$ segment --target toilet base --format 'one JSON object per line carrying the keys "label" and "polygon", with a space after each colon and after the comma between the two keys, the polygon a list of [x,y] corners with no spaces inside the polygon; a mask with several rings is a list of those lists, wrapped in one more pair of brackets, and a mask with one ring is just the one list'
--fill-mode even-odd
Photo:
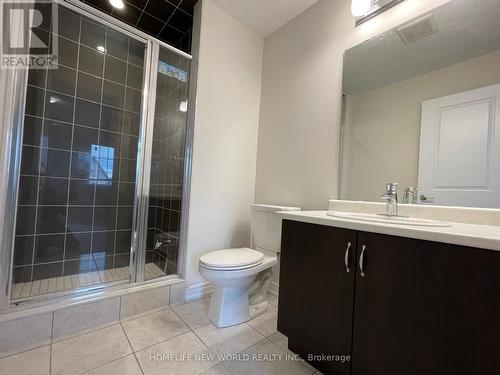
{"label": "toilet base", "polygon": [[230,288],[216,287],[211,296],[208,314],[209,320],[218,327],[220,328],[232,326],[243,323],[256,317],[266,312],[268,308],[268,302],[264,301],[251,306],[249,304],[248,287],[234,287]]}
{"label": "toilet base", "polygon": [[208,319],[218,327],[227,327],[239,324],[247,321],[267,311],[268,306],[267,301],[267,290],[272,279],[272,268],[277,262],[277,257],[265,257],[262,263],[256,266],[239,270],[216,270],[204,267],[200,265],[199,270],[200,274],[213,284],[215,288],[211,296],[208,314]]}

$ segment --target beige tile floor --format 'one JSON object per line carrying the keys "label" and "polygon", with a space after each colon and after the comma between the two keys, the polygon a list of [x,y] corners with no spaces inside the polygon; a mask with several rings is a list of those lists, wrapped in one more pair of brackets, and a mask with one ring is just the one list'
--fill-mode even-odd
{"label": "beige tile floor", "polygon": [[[115,283],[129,279],[129,267],[122,267],[120,268],[109,269],[100,271],[88,272],[76,275],[57,277],[22,283],[14,284],[12,290],[12,300],[22,300],[37,296],[48,294],[62,293],[105,283]],[[153,263],[149,263],[145,265],[145,277],[147,281],[165,275],[165,273]]]}
{"label": "beige tile floor", "polygon": [[288,350],[286,337],[276,331],[277,317],[276,297],[269,297],[270,307],[266,313],[246,323],[223,329],[216,328],[207,318],[208,304],[209,300],[205,299],[171,307],[128,318],[115,325],[83,334],[45,346],[0,359],[0,375],[49,375],[81,374],[126,375],[183,374],[190,375],[203,374],[207,375],[272,374],[298,375],[315,374],[315,369],[300,361],[291,358],[292,353]]}

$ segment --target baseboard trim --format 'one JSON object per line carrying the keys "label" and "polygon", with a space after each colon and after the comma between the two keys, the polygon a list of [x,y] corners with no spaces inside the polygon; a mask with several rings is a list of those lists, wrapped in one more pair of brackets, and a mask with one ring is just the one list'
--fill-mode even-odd
{"label": "baseboard trim", "polygon": [[188,302],[203,298],[207,296],[211,293],[213,289],[213,285],[211,283],[207,282],[200,282],[202,283],[193,284],[186,288],[185,295],[186,302]]}

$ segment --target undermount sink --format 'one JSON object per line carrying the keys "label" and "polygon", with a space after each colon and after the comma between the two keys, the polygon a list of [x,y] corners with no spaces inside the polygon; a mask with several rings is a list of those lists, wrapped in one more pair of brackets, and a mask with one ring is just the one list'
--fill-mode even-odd
{"label": "undermount sink", "polygon": [[411,217],[399,216],[389,216],[382,214],[371,214],[350,212],[328,211],[327,215],[334,217],[346,219],[379,223],[388,223],[400,225],[416,226],[437,227],[449,227],[452,225],[450,223],[438,221],[427,219],[420,219]]}

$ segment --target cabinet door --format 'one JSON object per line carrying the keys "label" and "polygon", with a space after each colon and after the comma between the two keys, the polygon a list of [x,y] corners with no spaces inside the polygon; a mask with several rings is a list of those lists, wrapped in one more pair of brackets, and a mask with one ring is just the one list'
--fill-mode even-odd
{"label": "cabinet door", "polygon": [[500,368],[500,252],[360,232],[358,236],[358,256],[364,260],[364,278],[358,268],[356,279],[352,364],[352,375],[382,374],[387,375],[458,375],[497,375]]}
{"label": "cabinet door", "polygon": [[[328,361],[309,361],[308,355],[350,355],[351,347],[356,237],[357,232],[300,222],[284,220],[282,228],[278,330],[288,337],[290,350],[300,355],[326,374],[350,374],[350,363],[339,358]],[[350,272],[346,271],[345,254],[350,242],[349,254]]]}

